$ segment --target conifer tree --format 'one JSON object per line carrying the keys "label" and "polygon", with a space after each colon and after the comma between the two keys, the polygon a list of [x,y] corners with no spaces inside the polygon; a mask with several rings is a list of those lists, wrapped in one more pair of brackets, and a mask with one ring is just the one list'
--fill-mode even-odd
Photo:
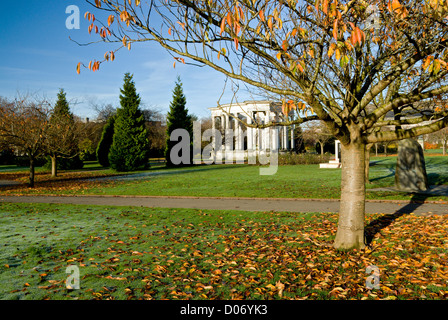
{"label": "conifer tree", "polygon": [[109,118],[103,128],[101,138],[96,151],[98,161],[102,167],[109,167],[110,165],[108,156],[113,140],[114,131],[115,115]]}
{"label": "conifer tree", "polygon": [[149,142],[147,138],[147,131],[145,127],[145,123],[144,116],[139,107],[141,100],[139,94],[137,94],[133,77],[130,73],[126,73],[124,77],[124,84],[122,89],[120,89],[120,108],[118,108],[114,126],[114,130],[113,141],[109,153],[109,161],[112,168],[118,171],[132,171],[148,164],[149,150]]}
{"label": "conifer tree", "polygon": [[80,132],[77,130],[75,120],[73,114],[70,110],[69,104],[66,98],[66,93],[61,88],[57,96],[57,101],[52,111],[49,121],[49,125],[45,140],[46,144],[47,153],[50,158],[47,165],[44,166],[48,167],[51,163],[52,176],[55,177],[58,169],[73,169],[82,168],[83,164],[79,157],[78,141]]}
{"label": "conifer tree", "polygon": [[[170,109],[167,115],[167,136],[165,154],[167,166],[175,166],[171,158],[171,151],[174,145],[175,145],[179,142],[169,140],[172,133],[175,129],[185,129],[189,134],[191,140],[193,136],[193,132],[192,117],[188,114],[188,110],[186,107],[186,98],[183,92],[182,84],[180,79],[178,76],[173,93],[173,99],[170,105]],[[189,164],[193,163],[192,162],[192,151],[190,146]],[[182,163],[178,165],[182,165]]]}

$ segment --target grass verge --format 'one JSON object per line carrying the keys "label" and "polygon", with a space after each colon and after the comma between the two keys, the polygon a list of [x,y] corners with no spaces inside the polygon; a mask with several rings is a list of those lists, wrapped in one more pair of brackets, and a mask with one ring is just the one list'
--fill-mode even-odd
{"label": "grass verge", "polygon": [[[367,232],[373,240],[369,249],[346,252],[335,251],[331,246],[336,230],[337,215],[324,213],[305,214],[274,212],[253,212],[123,207],[84,206],[37,204],[32,205],[0,203],[0,233],[2,248],[0,252],[0,299],[291,299],[444,299],[448,297],[448,216],[422,216],[406,215],[389,222],[390,216],[370,215],[366,218]],[[66,267],[76,265],[80,272],[80,290],[66,289]],[[366,286],[368,266],[378,266],[380,289],[369,290]]]}

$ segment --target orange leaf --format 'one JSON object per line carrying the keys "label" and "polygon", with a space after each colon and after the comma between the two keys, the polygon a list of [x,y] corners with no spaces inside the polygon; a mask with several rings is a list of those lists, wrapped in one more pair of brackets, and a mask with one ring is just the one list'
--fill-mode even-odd
{"label": "orange leaf", "polygon": [[353,45],[354,45],[359,41],[358,38],[357,34],[354,30],[351,34],[350,40],[352,44]]}
{"label": "orange leaf", "polygon": [[232,24],[232,17],[230,12],[229,12],[226,17],[226,20],[229,26],[233,25]]}
{"label": "orange leaf", "polygon": [[360,44],[365,40],[365,35],[364,33],[360,28],[356,27],[355,32],[357,34],[358,40]]}
{"label": "orange leaf", "polygon": [[110,26],[114,21],[114,15],[110,15],[108,18],[108,25]]}
{"label": "orange leaf", "polygon": [[399,1],[398,0],[394,0],[390,3],[388,4],[390,4],[390,8],[393,10],[395,10],[401,7],[401,5]]}
{"label": "orange leaf", "polygon": [[273,17],[269,18],[268,22],[268,26],[271,31],[273,28],[273,23],[272,18]]}
{"label": "orange leaf", "polygon": [[222,35],[223,31],[224,33],[225,25],[225,21],[227,21],[223,18],[221,22],[220,29],[221,27],[220,35]]}
{"label": "orange leaf", "polygon": [[336,60],[340,60],[341,56],[341,52],[339,48],[337,48],[335,52],[335,56]]}
{"label": "orange leaf", "polygon": [[323,4],[323,8],[322,9],[325,14],[329,13],[328,12],[328,0],[324,0]]}
{"label": "orange leaf", "polygon": [[169,35],[171,35],[171,26],[168,30]]}
{"label": "orange leaf", "polygon": [[332,43],[329,48],[328,51],[328,55],[330,58],[333,54],[336,47],[337,46],[333,43]]}
{"label": "orange leaf", "polygon": [[265,18],[263,10],[260,10],[259,15],[261,21],[264,22],[265,22]]}
{"label": "orange leaf", "polygon": [[337,41],[338,35],[338,19],[336,19],[334,20],[333,29],[333,36]]}

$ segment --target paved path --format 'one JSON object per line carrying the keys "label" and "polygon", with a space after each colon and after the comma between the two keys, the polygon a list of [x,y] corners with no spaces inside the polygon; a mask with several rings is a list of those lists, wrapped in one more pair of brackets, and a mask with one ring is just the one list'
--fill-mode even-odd
{"label": "paved path", "polygon": [[[75,204],[117,206],[165,207],[176,208],[214,209],[225,210],[264,211],[315,212],[337,212],[339,209],[339,200],[323,199],[274,199],[234,198],[178,197],[138,196],[0,196],[0,202],[41,203]],[[412,203],[403,201],[384,200],[380,201],[366,200],[366,213],[385,213],[389,214],[400,213],[413,213],[418,215],[435,214],[448,214],[448,203]]]}

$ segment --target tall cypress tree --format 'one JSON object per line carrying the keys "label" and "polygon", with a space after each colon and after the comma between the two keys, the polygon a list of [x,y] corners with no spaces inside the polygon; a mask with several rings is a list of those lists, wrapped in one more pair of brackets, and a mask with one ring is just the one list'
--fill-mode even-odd
{"label": "tall cypress tree", "polygon": [[[188,110],[186,107],[186,98],[183,92],[182,84],[180,79],[178,76],[173,93],[173,99],[170,105],[170,109],[167,115],[167,136],[165,154],[167,166],[174,166],[174,165],[170,156],[171,150],[178,142],[170,140],[170,136],[175,129],[179,129],[181,128],[187,130],[190,136],[191,140],[193,136],[193,130],[192,117],[188,114]],[[190,164],[192,159],[192,151],[190,146]]]}
{"label": "tall cypress tree", "polygon": [[101,138],[96,151],[97,159],[101,166],[105,167],[109,167],[110,165],[108,156],[113,140],[114,131],[115,115],[112,115],[107,121],[103,128]]}
{"label": "tall cypress tree", "polygon": [[113,141],[109,153],[109,161],[112,168],[118,171],[130,171],[135,170],[143,166],[147,165],[149,154],[149,142],[147,138],[147,131],[145,127],[145,123],[144,116],[139,107],[141,99],[139,95],[137,94],[133,77],[130,73],[126,73],[124,77],[124,84],[122,89],[120,89],[120,108],[117,109],[117,113],[114,125],[114,130]]}

